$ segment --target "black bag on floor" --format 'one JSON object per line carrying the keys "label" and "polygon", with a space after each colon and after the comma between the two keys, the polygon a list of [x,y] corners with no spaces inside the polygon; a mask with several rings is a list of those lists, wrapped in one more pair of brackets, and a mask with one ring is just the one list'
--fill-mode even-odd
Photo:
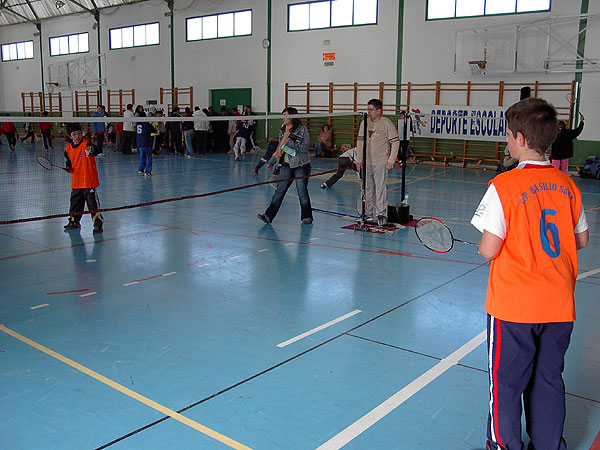
{"label": "black bag on floor", "polygon": [[600,156],[592,156],[585,159],[584,166],[579,171],[579,176],[583,178],[596,179],[600,179]]}

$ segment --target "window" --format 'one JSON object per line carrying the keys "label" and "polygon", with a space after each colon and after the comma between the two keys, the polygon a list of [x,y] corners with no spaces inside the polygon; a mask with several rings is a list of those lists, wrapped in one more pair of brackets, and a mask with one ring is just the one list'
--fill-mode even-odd
{"label": "window", "polygon": [[550,11],[551,7],[551,0],[428,0],[427,5],[427,20],[438,19],[468,17],[503,14],[511,14],[527,12],[537,12]]}
{"label": "window", "polygon": [[288,6],[288,31],[296,31],[327,28],[373,24],[377,24],[377,0],[328,0],[326,1],[315,1],[307,3],[292,4]]}
{"label": "window", "polygon": [[82,33],[49,38],[50,50],[50,56],[54,56],[89,52],[89,33]]}
{"label": "window", "polygon": [[109,35],[110,45],[110,49],[116,49],[156,45],[160,44],[159,22],[154,23],[138,25],[127,27],[110,29]]}
{"label": "window", "polygon": [[2,44],[1,49],[2,61],[9,61],[27,59],[33,59],[33,41],[26,41],[22,42],[7,44]]}
{"label": "window", "polygon": [[252,31],[252,10],[240,11],[207,16],[186,18],[186,37],[187,41],[191,41],[251,35]]}

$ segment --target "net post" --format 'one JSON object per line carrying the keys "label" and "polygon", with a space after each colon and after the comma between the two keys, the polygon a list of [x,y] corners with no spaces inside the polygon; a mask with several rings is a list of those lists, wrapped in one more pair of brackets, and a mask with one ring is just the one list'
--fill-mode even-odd
{"label": "net post", "polygon": [[367,113],[363,113],[363,163],[361,168],[362,186],[361,191],[362,203],[362,207],[360,221],[355,227],[355,230],[361,230],[365,229],[366,219],[366,174],[367,152],[368,117]]}

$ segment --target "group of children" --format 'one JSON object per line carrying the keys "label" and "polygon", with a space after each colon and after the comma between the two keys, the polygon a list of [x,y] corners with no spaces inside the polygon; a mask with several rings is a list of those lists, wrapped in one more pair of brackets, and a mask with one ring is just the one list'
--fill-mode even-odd
{"label": "group of children", "polygon": [[[487,434],[487,449],[521,449],[521,417],[523,404],[530,442],[529,449],[567,449],[566,442],[562,435],[565,417],[565,389],[562,377],[564,361],[575,319],[574,292],[578,269],[577,250],[587,247],[589,235],[580,191],[570,177],[552,166],[544,154],[555,139],[557,127],[556,110],[543,99],[527,98],[511,106],[506,113],[508,151],[518,162],[516,169],[499,175],[492,180],[472,219],[471,223],[483,234],[478,247],[479,253],[491,263],[485,307],[487,311],[490,395]],[[100,186],[95,159],[99,147],[84,138],[79,123],[66,126],[70,141],[65,150],[66,170],[71,173],[70,219],[64,230],[78,229],[85,204],[92,216],[94,234],[103,232],[103,220],[96,190]],[[310,167],[308,156],[308,138],[297,139],[300,144],[291,142],[292,133],[307,132],[300,121],[285,120],[279,138],[270,140],[267,154],[254,169],[255,174],[263,164],[275,164],[279,157],[285,156],[288,169]],[[141,170],[151,174],[151,134],[157,130],[146,121],[136,124]],[[271,223],[291,182],[280,187],[265,214],[257,216],[266,223]],[[358,158],[351,150],[340,172],[320,187],[331,187]],[[313,222],[307,190],[302,215],[305,225]],[[292,150],[286,157],[281,149],[287,144]],[[4,123],[4,134],[16,133]],[[307,155],[298,163],[299,153]],[[296,113],[291,107],[284,114]],[[286,176],[299,176],[286,172]]]}

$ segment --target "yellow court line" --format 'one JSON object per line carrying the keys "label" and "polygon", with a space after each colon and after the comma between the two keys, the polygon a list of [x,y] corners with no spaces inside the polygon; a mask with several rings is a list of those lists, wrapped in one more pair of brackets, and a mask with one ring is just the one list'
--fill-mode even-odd
{"label": "yellow court line", "polygon": [[232,448],[240,450],[251,450],[250,448],[209,428],[190,419],[158,403],[121,385],[98,373],[34,341],[0,324],[0,331],[5,333],[38,350],[64,363],[89,376],[138,401],[180,422]]}

